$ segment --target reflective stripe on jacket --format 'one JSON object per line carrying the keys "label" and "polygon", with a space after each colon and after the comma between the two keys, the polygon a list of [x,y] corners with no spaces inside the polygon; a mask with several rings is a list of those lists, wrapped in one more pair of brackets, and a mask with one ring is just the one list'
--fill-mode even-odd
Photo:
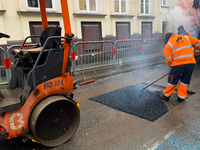
{"label": "reflective stripe on jacket", "polygon": [[197,39],[190,36],[182,35],[172,35],[169,40],[167,44],[165,46],[164,50],[165,60],[168,65],[173,66],[181,65],[186,64],[195,64],[196,62],[194,56],[195,55],[199,55],[200,53],[198,50],[199,48],[200,50],[200,40]]}

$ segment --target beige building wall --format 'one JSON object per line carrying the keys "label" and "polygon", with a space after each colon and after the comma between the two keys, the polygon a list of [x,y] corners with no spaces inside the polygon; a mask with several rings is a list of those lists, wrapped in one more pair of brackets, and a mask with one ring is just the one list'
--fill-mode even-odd
{"label": "beige building wall", "polygon": [[[97,3],[98,8],[97,13],[93,14],[93,15],[80,12],[79,4],[79,0],[68,0],[68,1],[72,31],[77,39],[82,39],[81,22],[101,22],[102,32],[102,36],[103,38],[110,35],[116,36],[116,22],[130,22],[130,35],[137,34],[141,34],[142,31],[141,26],[141,22],[152,22],[152,28],[153,26],[152,33],[162,33],[162,22],[166,20],[165,16],[168,14],[173,5],[171,0],[168,0],[169,7],[161,7],[161,0],[150,0],[151,5],[150,10],[150,16],[142,17],[141,14],[141,0],[127,0],[127,14],[123,15],[116,15],[115,10],[115,0],[97,0],[98,4]],[[3,44],[12,43],[12,41],[22,41],[26,37],[30,35],[30,31],[29,24],[30,21],[41,21],[40,15],[38,10],[30,10],[28,9],[26,0],[0,0],[0,22],[1,20],[0,28],[0,32],[5,33],[12,37],[9,39],[1,39],[0,43]],[[59,21],[61,26],[63,27],[63,23],[60,4],[60,0],[54,0],[55,7],[54,11],[48,11],[48,21]],[[63,36],[65,31],[62,31]]]}
{"label": "beige building wall", "polygon": [[[161,7],[160,15],[159,19],[160,17],[160,23],[163,23],[161,22],[166,21],[166,17],[174,7],[175,3],[176,0],[172,1],[170,1],[168,0],[168,4],[167,7]],[[172,32],[172,30],[169,22],[168,25],[166,28],[166,32]],[[160,27],[162,27],[161,25]]]}
{"label": "beige building wall", "polygon": [[[2,1],[0,1],[0,11],[1,9],[0,14],[0,23],[1,21],[0,26],[0,32],[1,32],[5,33],[6,31],[5,32],[5,27],[4,16],[5,10],[2,9]],[[0,41],[0,45],[3,44],[5,44],[7,42],[6,39],[1,39]]]}
{"label": "beige building wall", "polygon": [[[0,28],[0,32],[10,35],[10,38],[8,39],[0,39],[5,41],[2,44],[10,43],[8,42],[12,41],[21,41],[25,39],[26,37],[30,35],[30,31],[29,24],[30,21],[41,21],[41,17],[39,11],[40,10],[28,10],[27,4],[25,0],[15,0],[15,4],[13,0],[4,0],[2,1],[1,2],[1,8],[2,10],[6,10],[6,12],[2,13],[0,11],[0,19],[2,19],[4,23],[4,25],[1,24],[2,27]],[[63,26],[62,15],[61,13],[60,2],[61,1],[57,0],[55,2],[56,9],[55,7],[55,12],[49,11],[47,11],[48,21],[56,21],[60,22],[60,25]],[[64,32],[63,30],[63,34],[64,36]]]}
{"label": "beige building wall", "polygon": [[6,10],[6,12],[1,14],[2,18],[3,18],[4,28],[0,28],[0,32],[7,33],[5,34],[12,35],[12,40],[17,40],[22,38],[22,27],[20,21],[20,19],[17,13],[15,13],[19,10],[19,6],[18,3],[13,3],[13,0],[8,0],[4,1],[1,1],[2,9],[2,10]]}

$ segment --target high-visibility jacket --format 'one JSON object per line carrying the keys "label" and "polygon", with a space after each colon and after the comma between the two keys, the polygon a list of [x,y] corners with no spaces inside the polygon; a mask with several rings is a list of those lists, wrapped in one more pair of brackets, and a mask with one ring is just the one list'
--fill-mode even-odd
{"label": "high-visibility jacket", "polygon": [[195,61],[194,55],[200,55],[200,40],[197,39],[190,36],[182,35],[172,35],[169,39],[167,44],[165,45],[164,50],[165,60],[168,65],[173,66],[181,65],[186,64],[196,64],[196,59]]}
{"label": "high-visibility jacket", "polygon": [[[193,36],[191,34],[187,33],[185,34],[180,34],[182,35]],[[180,35],[178,31],[177,35]]]}

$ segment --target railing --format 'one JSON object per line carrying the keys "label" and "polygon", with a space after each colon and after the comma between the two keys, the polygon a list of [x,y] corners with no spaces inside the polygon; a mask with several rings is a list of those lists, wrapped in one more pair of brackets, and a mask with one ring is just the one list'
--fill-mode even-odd
{"label": "railing", "polygon": [[143,54],[142,48],[143,46],[143,40],[139,39],[128,39],[126,40],[118,40],[115,42],[116,52],[116,63],[127,62],[132,61],[133,57],[138,56],[142,56]]}
{"label": "railing", "polygon": [[73,73],[74,75],[76,71],[90,69],[104,66],[113,65],[113,58],[114,52],[113,54],[114,45],[113,41],[86,41],[82,42],[79,42],[75,43],[71,50],[72,66]]}
{"label": "railing", "polygon": [[145,39],[143,43],[143,49],[144,55],[156,54],[161,53],[162,53],[164,45],[164,40],[161,38],[157,39],[159,38],[154,38],[152,39]]}
{"label": "railing", "polygon": [[[9,65],[8,60],[10,59],[7,59],[7,55],[5,50],[3,49],[5,48],[0,47],[0,51],[3,52],[4,60],[4,65],[2,66],[0,66],[0,85],[3,85],[8,83],[8,73],[9,75],[8,71]],[[6,76],[2,75],[2,74],[4,71]]]}
{"label": "railing", "polygon": [[136,58],[142,60],[140,59],[145,59],[148,57],[154,57],[157,55],[162,55],[162,52],[164,45],[163,39],[157,39],[152,38],[154,39],[144,39],[146,40],[137,39],[117,40],[115,43],[111,41],[89,41],[79,42],[75,43],[71,50],[72,66],[73,74],[75,75],[77,71],[95,68],[111,65],[116,66],[116,64],[120,64],[122,62],[127,62],[134,61]]}
{"label": "railing", "polygon": [[[10,55],[11,51],[16,48],[19,48],[23,45],[12,45],[6,50],[4,50],[1,46],[0,49],[2,53],[3,51],[4,57],[4,63],[1,67],[0,65],[0,85],[8,84],[10,82],[11,76],[11,68],[14,64],[14,62],[11,63],[11,60],[14,60],[14,58],[11,58]],[[24,48],[30,48],[37,45],[38,44],[26,44],[25,43]],[[5,76],[1,74],[3,73],[1,72],[5,72]]]}
{"label": "railing", "polygon": [[[11,45],[9,48],[8,46],[7,53],[8,64],[11,64],[10,59],[10,54],[13,49],[20,48],[23,46],[23,50],[24,49],[34,48],[32,47],[39,45],[37,44],[22,44],[24,45],[20,44],[22,45]],[[9,67],[8,70],[8,79],[7,77],[8,81],[8,83],[11,79],[11,67]],[[14,64],[13,62],[12,64]]]}
{"label": "railing", "polygon": [[[155,38],[157,39],[147,39],[143,40],[139,39],[117,40],[115,43],[112,41],[90,41],[78,42],[71,46],[72,71],[75,76],[77,70],[78,71],[112,65],[115,66],[120,63],[123,62],[127,62],[140,60],[144,60],[151,57],[154,58],[157,56],[161,57],[163,51],[164,43],[163,39],[159,39]],[[0,85],[4,84],[8,84],[11,78],[11,61],[9,60],[14,60],[10,55],[11,51],[15,48],[19,48],[23,45],[13,45],[9,47],[8,47],[7,51],[0,47],[0,50],[3,52],[4,56],[4,65],[0,67]],[[38,44],[26,44],[22,47],[29,48],[36,46]],[[2,70],[4,69],[6,73],[6,77],[2,80]]]}

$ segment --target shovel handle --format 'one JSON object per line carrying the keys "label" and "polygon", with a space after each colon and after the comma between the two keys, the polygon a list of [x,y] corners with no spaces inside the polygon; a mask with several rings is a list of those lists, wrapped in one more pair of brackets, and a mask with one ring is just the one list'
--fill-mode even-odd
{"label": "shovel handle", "polygon": [[145,89],[147,88],[156,82],[160,80],[166,76],[169,75],[169,71],[168,73],[159,78],[153,82],[149,84],[139,91],[141,92]]}

